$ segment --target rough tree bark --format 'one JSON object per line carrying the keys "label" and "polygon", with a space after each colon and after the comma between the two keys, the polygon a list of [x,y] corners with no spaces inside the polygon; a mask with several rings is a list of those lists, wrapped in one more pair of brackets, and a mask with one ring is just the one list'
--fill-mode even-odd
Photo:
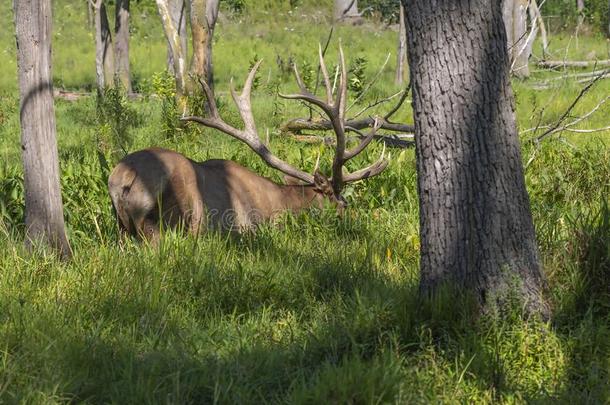
{"label": "rough tree bark", "polygon": [[116,69],[115,73],[116,77],[120,82],[123,87],[128,93],[132,93],[130,77],[129,52],[129,29],[130,7],[130,0],[116,0],[115,17],[115,59]]}
{"label": "rough tree bark", "polygon": [[358,10],[357,0],[334,0],[334,10],[333,15],[334,21],[341,21],[360,20],[361,16]]}
{"label": "rough tree bark", "polygon": [[60,185],[51,68],[51,7],[50,0],[13,0],[15,20],[20,100],[21,144],[24,169],[25,204],[26,247],[31,248],[34,244],[42,243],[53,248],[63,257],[70,257],[70,248],[65,232]]}
{"label": "rough tree bark", "polygon": [[[218,13],[218,0],[190,0],[190,17],[192,36],[193,56],[191,61],[190,74],[193,78],[201,78],[211,85],[213,80],[212,63],[212,45],[213,33]],[[190,92],[195,92],[199,87],[197,81],[191,81]]]}
{"label": "rough tree bark", "polygon": [[[186,18],[187,14],[186,9],[186,0],[169,0],[168,5],[171,19],[173,24],[177,31],[179,38],[179,42],[182,55],[188,55],[188,38],[186,30]],[[168,40],[167,59],[167,67],[170,74],[175,75],[173,54]]]}
{"label": "rough tree bark", "polygon": [[95,25],[96,55],[96,69],[97,87],[100,90],[107,86],[112,86],[114,79],[114,53],[113,49],[112,38],[105,5],[103,0],[97,0],[94,7],[95,19]]}
{"label": "rough tree bark", "polygon": [[398,85],[402,85],[404,78],[404,68],[407,61],[406,52],[406,37],[405,20],[404,16],[405,12],[404,8],[402,4],[400,4],[399,9],[399,31],[398,36],[397,57],[397,61],[395,79],[395,83]]}
{"label": "rough tree bark", "polygon": [[430,294],[443,285],[452,286],[460,291],[471,290],[484,307],[500,302],[508,291],[524,298],[528,312],[548,314],[548,308],[541,294],[545,281],[539,262],[533,223],[525,184],[514,110],[514,101],[509,79],[509,60],[501,3],[494,0],[472,0],[468,2],[457,2],[450,0],[401,0],[406,9],[408,48],[415,125],[420,216],[421,260],[421,291]]}
{"label": "rough tree bark", "polygon": [[173,20],[170,10],[168,0],[156,0],[159,14],[161,18],[164,31],[172,56],[174,74],[176,82],[176,97],[179,103],[184,105],[183,98],[186,94],[186,55],[182,50],[180,34]]}

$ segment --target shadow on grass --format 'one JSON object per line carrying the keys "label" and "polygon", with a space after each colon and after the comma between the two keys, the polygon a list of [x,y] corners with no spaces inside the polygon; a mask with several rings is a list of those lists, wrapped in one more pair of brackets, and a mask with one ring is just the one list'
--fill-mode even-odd
{"label": "shadow on grass", "polygon": [[567,250],[574,260],[566,265],[574,267],[573,282],[575,287],[571,297],[566,297],[554,320],[558,332],[570,343],[566,385],[559,397],[560,401],[587,403],[605,403],[610,397],[610,222],[610,211],[607,201],[603,201],[598,210],[586,215],[582,215],[571,223],[573,239],[569,241]]}

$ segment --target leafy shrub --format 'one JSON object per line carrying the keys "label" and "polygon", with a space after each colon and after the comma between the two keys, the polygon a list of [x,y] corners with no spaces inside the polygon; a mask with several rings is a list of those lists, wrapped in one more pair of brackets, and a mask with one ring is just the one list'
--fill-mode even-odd
{"label": "leafy shrub", "polygon": [[99,133],[98,133],[100,144],[103,150],[109,150],[113,155],[121,151],[126,154],[132,142],[129,132],[129,129],[140,124],[140,117],[136,109],[129,105],[125,91],[119,84],[112,87],[107,87],[97,94],[96,103],[97,118],[99,127]]}
{"label": "leafy shrub", "polygon": [[161,102],[161,131],[166,139],[175,138],[179,130],[179,113],[176,98],[175,81],[171,74],[166,70],[159,73],[155,73],[152,78],[152,92],[158,96]]}
{"label": "leafy shrub", "polygon": [[17,226],[24,222],[24,193],[23,176],[19,168],[14,166],[0,168],[0,222],[4,222],[7,226]]}
{"label": "leafy shrub", "polygon": [[361,96],[365,88],[366,76],[365,72],[368,62],[367,58],[362,56],[363,57],[356,57],[350,64],[348,71],[348,89],[357,97]]}

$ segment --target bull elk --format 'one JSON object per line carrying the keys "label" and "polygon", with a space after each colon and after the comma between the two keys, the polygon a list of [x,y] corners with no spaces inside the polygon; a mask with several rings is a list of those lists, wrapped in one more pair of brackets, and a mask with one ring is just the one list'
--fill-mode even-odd
{"label": "bull elk", "polygon": [[226,230],[244,230],[287,211],[296,212],[311,207],[321,207],[326,199],[341,210],[346,204],[341,194],[345,184],[377,175],[383,171],[388,163],[382,151],[380,159],[366,168],[350,173],[343,173],[345,163],[363,151],[373,139],[379,127],[377,122],[353,149],[346,149],[345,107],[347,94],[347,76],[343,51],[340,49],[340,74],[338,90],[334,98],[323,54],[319,52],[321,70],[326,89],[326,100],[309,92],[303,83],[295,66],[295,77],[300,90],[298,94],[280,95],[287,99],[301,100],[320,108],[329,118],[336,137],[336,145],[331,178],[326,177],[316,168],[313,175],[292,166],[274,155],[259,138],[251,108],[250,92],[260,61],[249,72],[241,94],[237,94],[231,82],[231,94],[245,126],[241,130],[228,124],[220,117],[212,90],[205,82],[201,83],[207,102],[208,117],[188,116],[181,119],[216,129],[245,143],[270,166],[301,183],[278,184],[232,161],[215,159],[199,162],[193,161],[179,153],[159,148],[145,149],[128,155],[119,162],[109,177],[108,184],[109,192],[121,226],[127,233],[155,241],[162,226],[173,228],[180,224],[196,235],[206,226]]}

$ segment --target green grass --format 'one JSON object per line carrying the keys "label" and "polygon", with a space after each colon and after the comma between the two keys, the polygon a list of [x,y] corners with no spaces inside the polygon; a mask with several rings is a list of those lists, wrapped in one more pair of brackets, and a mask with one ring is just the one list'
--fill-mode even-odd
{"label": "green grass", "polygon": [[[166,50],[154,10],[135,4],[131,65],[145,98],[135,102],[116,97],[111,116],[99,114],[94,96],[75,102],[56,101],[56,110],[65,212],[75,258],[65,264],[42,252],[30,256],[23,251],[23,194],[19,152],[18,107],[13,38],[10,30],[0,30],[0,49],[8,50],[8,59],[0,67],[0,343],[0,403],[8,403],[374,403],[608,403],[610,396],[610,213],[607,202],[610,189],[610,133],[560,134],[538,146],[525,144],[526,179],[553,312],[550,323],[522,319],[518,308],[501,318],[490,315],[475,317],[469,302],[444,294],[427,301],[418,297],[418,215],[414,150],[391,151],[391,166],[380,176],[345,189],[350,208],[342,219],[324,210],[284,217],[275,225],[263,225],[256,233],[230,237],[211,232],[196,239],[168,233],[157,249],[120,237],[105,186],[108,169],[99,153],[113,165],[120,156],[113,131],[122,125],[109,117],[126,116],[129,151],[157,144],[178,150],[195,159],[230,158],[278,181],[280,177],[243,146],[215,132],[187,126],[168,137],[163,134],[162,99],[148,96],[154,91],[153,74],[163,71]],[[275,64],[277,56],[315,65],[317,43],[325,40],[327,29],[321,16],[274,13],[277,29],[266,24],[263,5],[253,16],[235,17],[221,23],[215,48],[216,74],[222,114],[236,124],[238,117],[226,94],[230,76],[241,82],[255,54],[265,60],[252,104],[261,134],[269,130],[272,149],[291,162],[311,171],[318,151],[323,152],[323,169],[329,171],[331,148],[297,143],[276,133],[284,119],[307,114],[300,105],[276,98],[276,90],[293,91],[292,78]],[[93,40],[87,36],[84,6],[55,1],[55,81],[69,89],[88,90],[94,81]],[[531,80],[514,82],[520,130],[554,122],[583,86],[562,81],[555,90],[533,91],[530,84],[547,78],[549,73],[535,73]],[[364,55],[368,62],[367,77],[371,78],[395,46],[395,32],[368,25],[338,29],[327,61],[334,64],[338,37],[342,39],[349,61]],[[589,112],[607,93],[607,83],[599,83],[576,108],[573,116]],[[391,59],[380,80],[363,104],[394,90]],[[609,107],[605,106],[578,128],[594,128],[608,125]],[[376,158],[381,148],[375,145],[352,163],[357,166]],[[605,44],[600,38],[580,38],[580,48],[601,49]],[[10,27],[10,4],[0,3],[0,22]],[[413,122],[407,106],[398,115],[400,121]]]}

